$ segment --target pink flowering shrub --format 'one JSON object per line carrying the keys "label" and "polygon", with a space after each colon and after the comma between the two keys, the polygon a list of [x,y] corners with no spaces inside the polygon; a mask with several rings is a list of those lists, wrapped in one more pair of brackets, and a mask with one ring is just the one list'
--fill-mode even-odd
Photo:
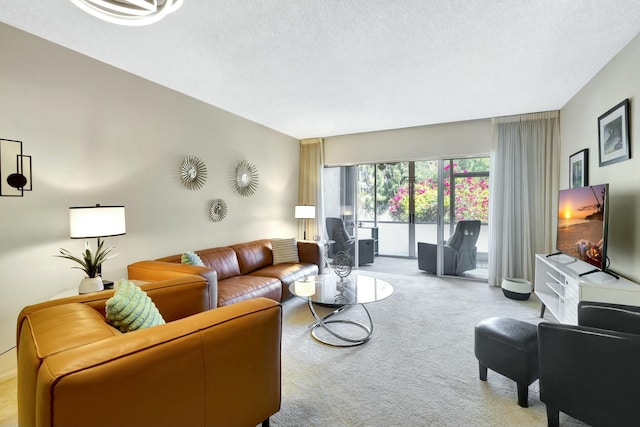
{"label": "pink flowering shrub", "polygon": [[[483,177],[466,177],[455,179],[455,221],[476,219],[488,224],[489,191],[488,179]],[[430,178],[415,183],[415,206],[416,222],[436,222],[437,208],[437,180]],[[400,187],[389,203],[389,213],[395,220],[406,221],[408,213],[409,193],[408,185]],[[449,213],[451,194],[451,178],[447,177],[445,181],[444,200],[445,222],[449,223]]]}

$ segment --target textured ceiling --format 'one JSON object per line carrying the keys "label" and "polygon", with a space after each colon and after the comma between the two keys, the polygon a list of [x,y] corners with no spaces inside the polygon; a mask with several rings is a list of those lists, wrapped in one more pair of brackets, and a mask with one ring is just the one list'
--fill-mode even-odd
{"label": "textured ceiling", "polygon": [[256,122],[297,138],[329,136],[559,109],[617,53],[640,31],[640,1],[632,0],[185,0],[183,7],[160,22],[146,27],[122,27],[100,21],[64,0],[3,0],[0,12],[1,21]]}

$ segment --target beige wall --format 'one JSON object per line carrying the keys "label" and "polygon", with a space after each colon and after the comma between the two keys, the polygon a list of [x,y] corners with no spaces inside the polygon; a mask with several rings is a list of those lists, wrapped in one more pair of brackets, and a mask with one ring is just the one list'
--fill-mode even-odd
{"label": "beige wall", "polygon": [[[488,155],[491,148],[491,120],[477,120],[474,121],[451,123],[348,135],[325,138],[325,163],[331,166],[395,161],[422,160]],[[367,146],[363,151],[362,146]]]}
{"label": "beige wall", "polygon": [[[118,256],[105,264],[103,275],[111,280],[126,277],[126,265],[132,262],[180,252],[261,238],[294,236],[297,230],[292,210],[297,201],[299,144],[294,139],[0,23],[0,138],[23,140],[25,154],[33,156],[33,191],[22,198],[0,197],[0,352],[15,344],[15,316],[23,306],[45,300],[66,289],[76,287],[82,276],[81,271],[71,269],[72,262],[52,256],[62,247],[79,254],[85,242],[68,238],[68,207],[101,204],[122,204],[126,206],[127,232],[125,236],[108,238],[107,243],[117,247]],[[242,197],[232,190],[230,178],[237,162],[244,159],[253,161],[258,169],[261,183],[253,197]],[[203,188],[197,191],[186,190],[178,181],[179,164],[186,155],[197,155],[207,164],[208,178]],[[208,219],[208,203],[215,198],[222,198],[228,203],[228,216],[223,222],[215,223]],[[15,352],[0,356],[0,375],[15,366]]]}
{"label": "beige wall", "polygon": [[[640,284],[640,102],[640,36],[638,36],[629,44],[578,93],[561,110],[561,175],[560,188],[569,188],[569,155],[586,148],[589,148],[589,184],[610,183],[610,219],[608,255],[611,261],[611,269]],[[602,114],[626,98],[630,98],[630,119],[631,159],[620,163],[599,167],[597,118]]]}

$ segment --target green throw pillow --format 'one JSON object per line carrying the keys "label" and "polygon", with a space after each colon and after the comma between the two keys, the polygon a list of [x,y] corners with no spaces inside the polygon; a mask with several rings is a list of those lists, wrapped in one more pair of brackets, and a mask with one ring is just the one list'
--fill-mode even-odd
{"label": "green throw pillow", "polygon": [[127,280],[122,279],[116,284],[116,291],[113,296],[106,301],[106,316],[110,324],[117,328],[123,332],[127,332],[158,325],[166,323],[157,308],[153,302],[142,289]]}
{"label": "green throw pillow", "polygon": [[196,253],[192,251],[188,251],[188,252],[183,253],[181,257],[181,263],[184,264],[188,264],[198,266],[205,266],[205,265],[201,259]]}

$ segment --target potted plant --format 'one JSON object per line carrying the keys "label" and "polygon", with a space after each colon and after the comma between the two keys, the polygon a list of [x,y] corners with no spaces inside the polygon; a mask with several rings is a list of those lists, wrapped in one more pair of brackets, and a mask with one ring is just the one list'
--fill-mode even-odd
{"label": "potted plant", "polygon": [[79,286],[79,294],[101,291],[104,287],[100,274],[102,264],[116,255],[109,255],[115,249],[112,247],[105,248],[104,241],[98,239],[97,251],[93,252],[88,241],[85,244],[85,248],[81,258],[73,255],[66,249],[60,249],[60,255],[55,256],[68,259],[80,264],[80,266],[71,267],[84,271],[86,275],[82,280]]}

